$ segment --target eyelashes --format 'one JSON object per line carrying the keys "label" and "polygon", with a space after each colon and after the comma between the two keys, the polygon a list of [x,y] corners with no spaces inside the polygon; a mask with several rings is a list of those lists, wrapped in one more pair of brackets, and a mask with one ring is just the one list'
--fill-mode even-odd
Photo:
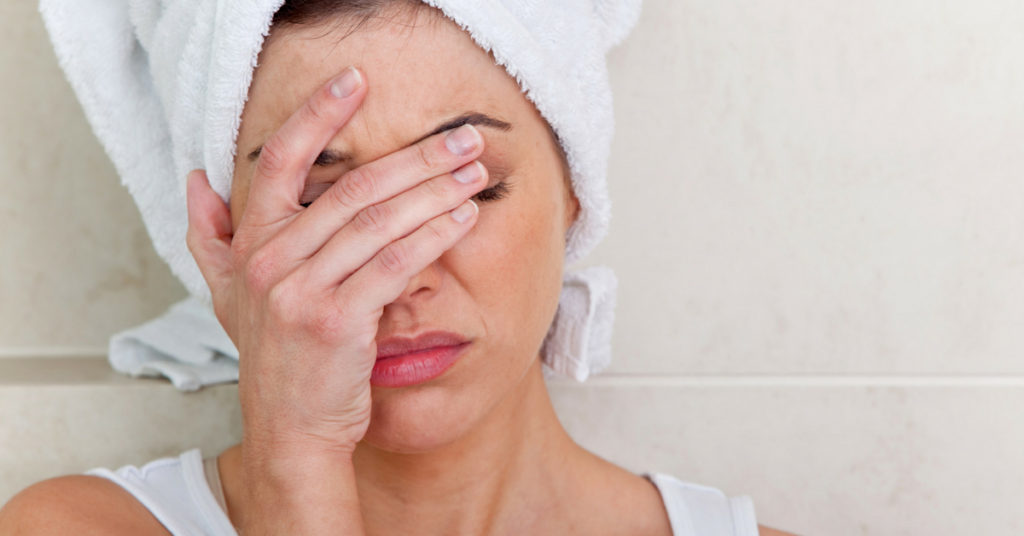
{"label": "eyelashes", "polygon": [[[504,198],[510,193],[511,189],[510,185],[507,180],[502,180],[490,188],[480,191],[470,199],[486,203],[499,200]],[[303,203],[299,203],[302,207],[307,208],[311,205],[313,201]]]}
{"label": "eyelashes", "polygon": [[481,201],[482,202],[487,202],[499,200],[507,196],[510,191],[510,188],[507,181],[502,180],[490,188],[483,190],[474,196],[472,199]]}

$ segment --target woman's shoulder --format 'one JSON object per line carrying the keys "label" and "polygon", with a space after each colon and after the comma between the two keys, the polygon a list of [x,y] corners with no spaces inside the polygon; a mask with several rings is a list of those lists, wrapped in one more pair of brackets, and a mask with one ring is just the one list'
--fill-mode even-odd
{"label": "woman's shoulder", "polygon": [[167,535],[168,531],[153,515],[126,490],[109,479],[91,475],[67,475],[41,481],[21,491],[0,509],[0,534],[87,534],[132,535]]}
{"label": "woman's shoulder", "polygon": [[[204,475],[201,455],[199,449],[191,449],[178,456],[156,459],[141,466],[125,465],[115,470],[101,467],[90,470],[81,475],[69,475],[38,483],[16,496],[5,509],[4,519],[0,521],[0,528],[6,523],[29,528],[26,534],[185,534],[236,535],[235,531],[214,498]],[[53,529],[56,523],[62,530]]]}

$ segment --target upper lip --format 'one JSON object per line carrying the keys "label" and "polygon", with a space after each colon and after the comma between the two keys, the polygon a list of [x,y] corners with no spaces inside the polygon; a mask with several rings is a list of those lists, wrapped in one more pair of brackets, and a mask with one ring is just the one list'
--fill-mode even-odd
{"label": "upper lip", "polygon": [[456,346],[468,342],[467,338],[456,333],[438,330],[423,333],[413,338],[397,336],[387,338],[377,343],[377,360],[385,358],[433,348],[440,347]]}

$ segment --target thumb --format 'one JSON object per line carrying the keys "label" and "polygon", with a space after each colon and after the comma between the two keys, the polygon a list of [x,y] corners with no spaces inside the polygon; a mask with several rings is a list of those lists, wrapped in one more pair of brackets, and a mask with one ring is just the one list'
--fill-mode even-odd
{"label": "thumb", "polygon": [[187,195],[188,227],[186,237],[186,243],[211,291],[214,302],[218,302],[218,293],[230,283],[232,272],[232,263],[231,242],[233,233],[230,209],[210,186],[205,171],[200,169],[189,173],[187,181]]}

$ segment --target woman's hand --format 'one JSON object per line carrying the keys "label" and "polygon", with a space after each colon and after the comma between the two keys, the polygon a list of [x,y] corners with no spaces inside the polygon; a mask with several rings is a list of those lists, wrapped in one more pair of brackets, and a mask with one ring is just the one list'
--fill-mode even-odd
{"label": "woman's hand", "polygon": [[240,352],[239,390],[244,426],[243,451],[261,450],[263,457],[302,456],[312,451],[351,453],[368,428],[371,411],[370,377],[376,358],[375,338],[383,308],[399,297],[411,279],[464,236],[477,220],[477,207],[469,199],[487,184],[486,170],[476,159],[482,151],[483,137],[470,125],[437,135],[345,173],[305,210],[298,202],[308,173],[319,153],[355,113],[367,91],[358,70],[352,69],[318,90],[262,147],[240,224],[233,233],[229,209],[209,186],[202,170],[190,173],[188,245],[212,291],[214,310]]}

